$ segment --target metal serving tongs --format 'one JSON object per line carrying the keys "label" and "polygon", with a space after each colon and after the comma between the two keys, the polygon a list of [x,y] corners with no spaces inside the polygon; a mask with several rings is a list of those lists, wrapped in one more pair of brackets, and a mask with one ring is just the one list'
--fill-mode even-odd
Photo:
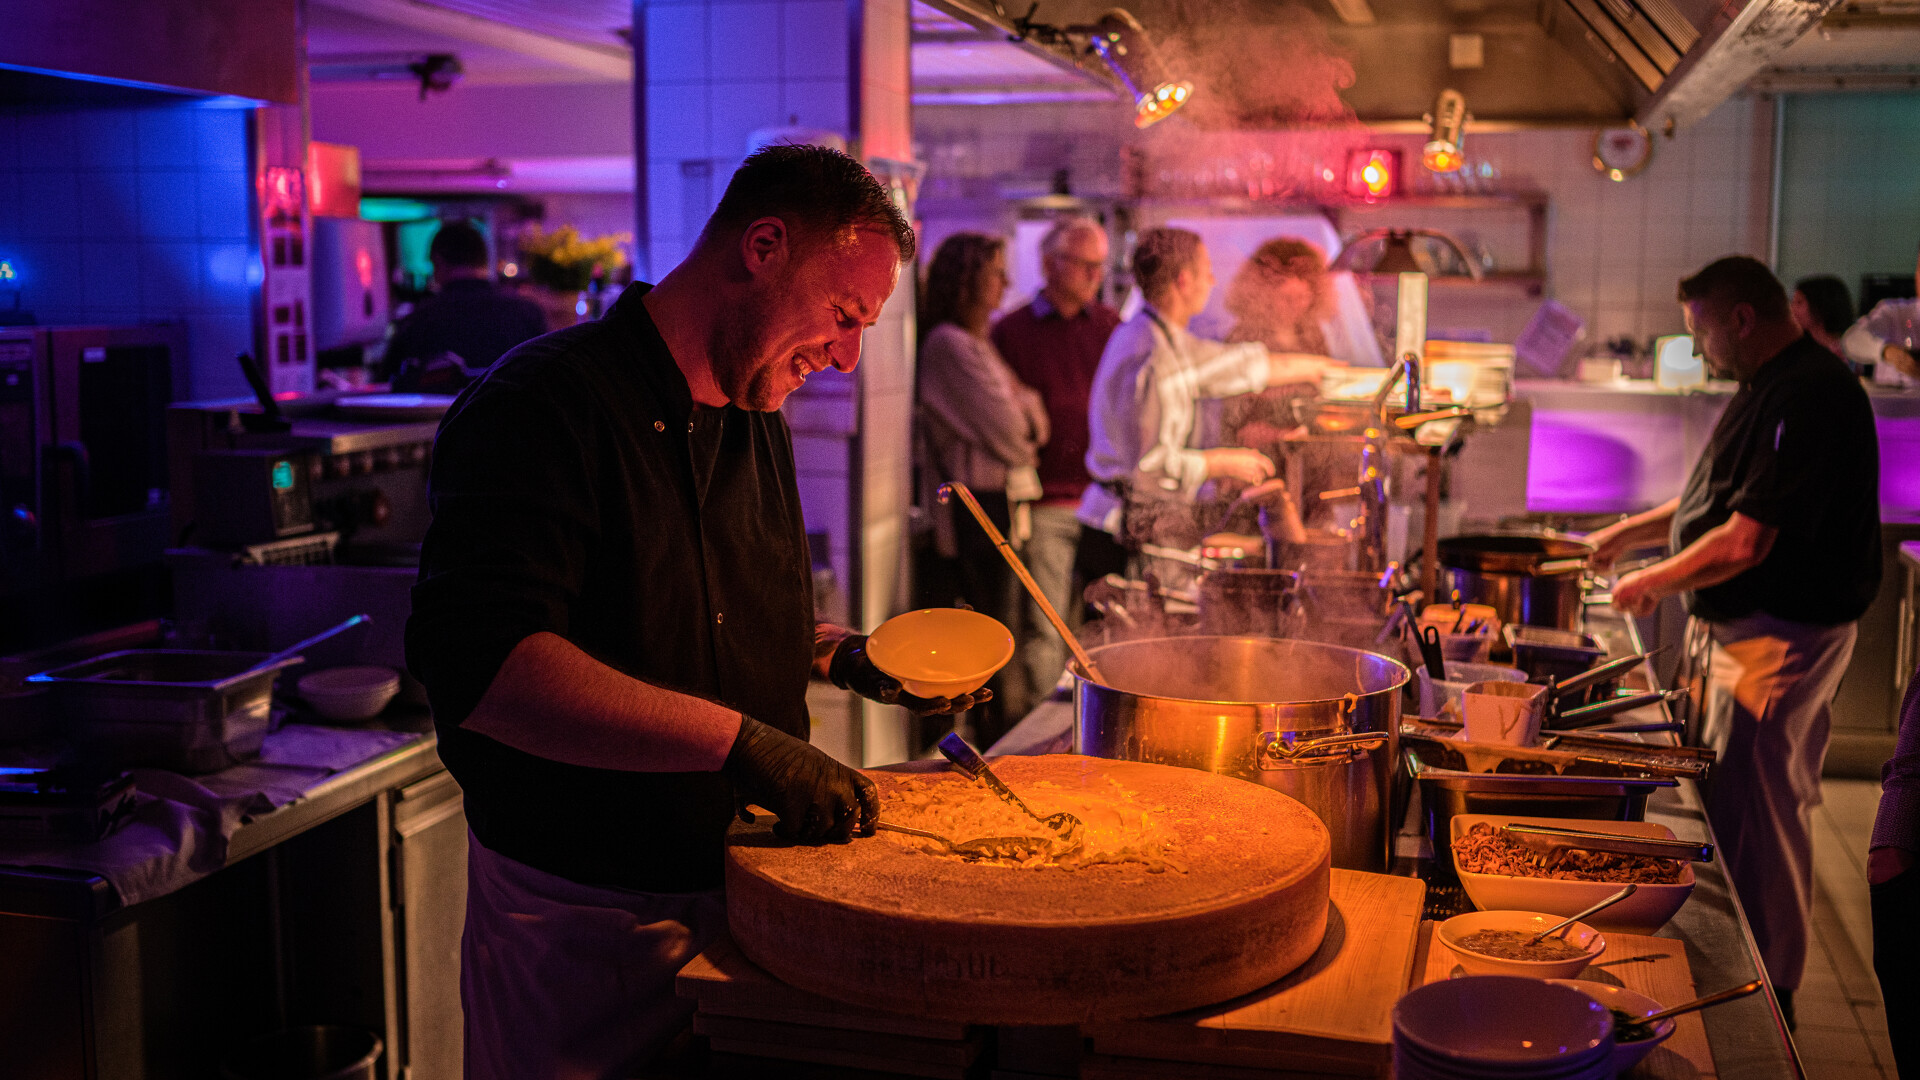
{"label": "metal serving tongs", "polygon": [[938,500],[944,504],[950,497],[957,496],[983,529],[1053,627],[1067,645],[1086,676],[1093,681],[1105,684],[1104,676],[1042,590],[1004,536],[988,517],[968,487],[959,481],[942,484],[937,491]]}
{"label": "metal serving tongs", "polygon": [[1698,862],[1712,862],[1714,855],[1713,845],[1699,842],[1586,831],[1510,822],[1502,828],[1506,836],[1522,846],[1543,854],[1567,848]]}
{"label": "metal serving tongs", "polygon": [[955,765],[972,777],[981,780],[996,796],[1068,841],[1077,841],[1082,824],[1078,818],[1065,812],[1061,812],[1042,817],[1032,810],[994,774],[983,757],[955,732],[950,732],[938,742],[938,750]]}

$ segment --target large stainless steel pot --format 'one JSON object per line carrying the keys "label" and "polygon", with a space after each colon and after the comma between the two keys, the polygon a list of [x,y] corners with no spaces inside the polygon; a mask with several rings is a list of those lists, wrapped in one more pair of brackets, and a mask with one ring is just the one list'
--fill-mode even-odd
{"label": "large stainless steel pot", "polygon": [[1411,678],[1406,667],[1384,656],[1336,645],[1255,637],[1184,637],[1147,639],[1101,646],[1090,653],[1106,682],[1093,682],[1075,664],[1075,749],[1089,755],[1188,767],[1257,782],[1300,800],[1320,817],[1331,833],[1333,866],[1383,872],[1390,858],[1390,787],[1396,764],[1401,690]]}
{"label": "large stainless steel pot", "polygon": [[1457,590],[1465,601],[1490,605],[1496,609],[1502,622],[1579,630],[1582,616],[1582,581],[1585,560],[1594,553],[1591,544],[1561,537],[1488,535],[1451,537],[1438,541],[1438,556],[1452,590]]}

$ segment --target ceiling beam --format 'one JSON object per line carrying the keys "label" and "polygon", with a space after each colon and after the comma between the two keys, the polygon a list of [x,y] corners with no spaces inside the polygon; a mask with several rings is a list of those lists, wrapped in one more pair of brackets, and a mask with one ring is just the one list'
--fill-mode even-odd
{"label": "ceiling beam", "polygon": [[376,21],[438,35],[475,45],[505,50],[611,81],[629,81],[632,77],[633,63],[630,50],[614,45],[598,46],[569,40],[413,0],[311,0],[318,5]]}

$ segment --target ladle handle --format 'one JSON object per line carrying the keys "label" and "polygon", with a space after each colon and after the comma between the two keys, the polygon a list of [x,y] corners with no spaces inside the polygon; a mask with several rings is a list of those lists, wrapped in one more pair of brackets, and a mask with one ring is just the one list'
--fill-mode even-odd
{"label": "ladle handle", "polygon": [[1004,536],[992,522],[966,485],[958,481],[942,484],[937,493],[942,503],[955,494],[984,530],[1058,634],[1062,638],[1089,679],[1104,683],[1104,676],[1036,582]]}
{"label": "ladle handle", "polygon": [[1650,1025],[1669,1018],[1749,995],[1763,988],[1765,984],[1762,979],[1756,979],[1745,984],[1691,1001],[1635,1020],[1637,1025]]}
{"label": "ladle handle", "polygon": [[983,757],[956,732],[949,732],[938,741],[937,748],[950,761],[971,777],[983,781],[995,795],[1037,821],[1045,822],[1027,806],[991,769]]}
{"label": "ladle handle", "polygon": [[340,633],[357,625],[371,621],[371,616],[366,614],[357,614],[332,627],[281,650],[261,661],[255,668],[262,669],[274,666],[297,657],[303,650],[327,640]]}
{"label": "ladle handle", "polygon": [[1630,882],[1621,889],[1593,905],[1534,935],[1526,944],[1530,945],[1536,943],[1581,919],[1591,915],[1631,896],[1637,891],[1638,885]]}

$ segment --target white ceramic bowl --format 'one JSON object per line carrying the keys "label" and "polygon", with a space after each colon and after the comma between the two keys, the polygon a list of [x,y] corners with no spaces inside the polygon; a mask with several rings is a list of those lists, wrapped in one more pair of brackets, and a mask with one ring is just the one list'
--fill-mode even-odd
{"label": "white ceramic bowl", "polygon": [[1002,623],[986,615],[968,609],[934,608],[906,612],[888,620],[872,632],[867,641],[867,654],[877,668],[899,680],[907,692],[923,697],[950,697],[976,690],[1011,659],[1015,647],[1011,633]]}
{"label": "white ceramic bowl", "polygon": [[364,721],[377,716],[400,691],[400,676],[391,668],[369,665],[337,667],[311,673],[301,678],[297,685],[300,696],[319,714],[329,719],[343,721]]}
{"label": "white ceramic bowl", "polygon": [[[1481,910],[1525,910],[1565,916],[1577,913],[1619,890],[1622,883],[1582,881],[1460,872],[1456,857],[1455,868],[1468,896]],[[1685,864],[1677,884],[1641,884],[1634,895],[1592,916],[1588,921],[1602,931],[1648,935],[1655,934],[1687,900],[1696,882],[1691,864]],[[1451,820],[1451,841],[1466,835],[1474,824],[1529,824],[1625,835],[1673,839],[1672,830],[1655,823],[1483,814],[1456,814]]]}
{"label": "white ceramic bowl", "polygon": [[[1577,979],[1553,979],[1553,983],[1579,990],[1607,1007],[1638,1016],[1648,1016],[1667,1007],[1643,995],[1617,985]],[[1651,1038],[1624,1043],[1616,1037],[1612,1066],[1617,1073],[1624,1073],[1650,1054],[1652,1050],[1673,1034],[1676,1022],[1672,1017],[1654,1024]]]}
{"label": "white ceramic bowl", "polygon": [[1401,1074],[1459,1077],[1611,1075],[1612,1019],[1606,1008],[1582,993],[1536,979],[1495,976],[1475,976],[1432,982],[1400,997],[1392,1012],[1394,1055]]}
{"label": "white ceramic bowl", "polygon": [[1597,930],[1583,922],[1575,922],[1555,935],[1584,950],[1582,956],[1564,960],[1520,960],[1500,958],[1472,951],[1458,943],[1464,938],[1481,930],[1503,930],[1539,933],[1565,918],[1531,911],[1495,911],[1465,912],[1445,921],[1436,928],[1436,936],[1459,959],[1459,966],[1469,974],[1506,975],[1547,979],[1569,979],[1581,972],[1605,951],[1607,941]]}

